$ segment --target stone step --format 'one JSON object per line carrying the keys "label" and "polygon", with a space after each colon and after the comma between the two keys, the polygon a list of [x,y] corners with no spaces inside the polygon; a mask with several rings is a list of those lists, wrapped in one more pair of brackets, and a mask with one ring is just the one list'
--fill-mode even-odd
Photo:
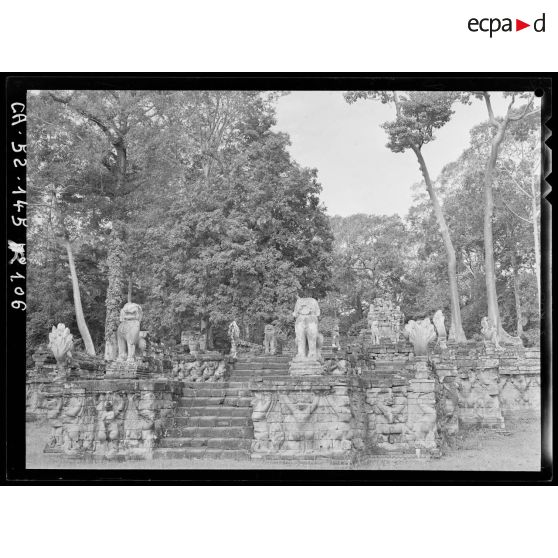
{"label": "stone step", "polygon": [[186,448],[199,447],[212,448],[224,450],[249,450],[251,446],[252,440],[245,438],[211,438],[195,437],[185,438],[187,437],[173,438],[167,437],[165,438],[161,438],[159,446],[161,448]]}
{"label": "stone step", "polygon": [[226,418],[235,418],[242,417],[247,418],[251,417],[251,407],[217,406],[200,406],[182,407],[178,406],[176,410],[176,417],[192,417],[196,416],[201,417],[216,416]]}
{"label": "stone step", "polygon": [[199,387],[184,387],[182,393],[183,398],[184,397],[252,397],[252,392],[247,386],[242,388],[234,387],[214,388],[203,385]]}
{"label": "stone step", "polygon": [[282,374],[255,374],[248,376],[243,376],[250,384],[252,386],[256,383],[260,382],[264,380],[268,382],[273,380],[284,381],[290,377],[290,373],[286,373]]}
{"label": "stone step", "polygon": [[228,438],[243,438],[252,439],[253,435],[253,428],[246,426],[242,427],[236,426],[189,426],[174,427],[167,430],[166,438],[202,438],[206,439],[215,438],[223,439]]}
{"label": "stone step", "polygon": [[182,382],[184,388],[203,389],[234,389],[232,388],[241,389],[247,389],[248,385],[246,382],[230,380],[225,382]]}
{"label": "stone step", "polygon": [[214,397],[205,397],[187,396],[179,399],[178,403],[178,407],[217,407],[221,406],[230,407],[249,407],[251,403],[252,397],[227,396],[223,397],[222,396]]}
{"label": "stone step", "polygon": [[231,378],[236,378],[240,375],[252,374],[257,373],[266,373],[270,374],[277,373],[281,374],[289,370],[290,366],[286,366],[279,368],[280,367],[274,368],[238,368],[231,370]]}
{"label": "stone step", "polygon": [[287,360],[292,358],[290,354],[272,355],[261,354],[259,355],[239,355],[236,362],[245,361],[269,361],[271,360],[276,361],[280,361]]}
{"label": "stone step", "polygon": [[251,458],[249,450],[235,450],[201,447],[186,447],[184,448],[158,448],[154,450],[153,455],[154,459],[216,459],[243,460]]}
{"label": "stone step", "polygon": [[241,379],[246,382],[250,382],[255,378],[260,378],[283,377],[289,376],[289,370],[284,371],[262,372],[257,371],[247,372],[237,373],[239,374],[234,376]]}
{"label": "stone step", "polygon": [[174,427],[226,427],[248,427],[252,428],[251,412],[245,416],[231,417],[212,415],[197,416],[199,415],[189,416],[178,416],[173,419]]}
{"label": "stone step", "polygon": [[289,368],[289,363],[287,362],[285,363],[247,363],[235,364],[233,370],[236,371],[243,370],[247,371],[252,370],[280,370]]}

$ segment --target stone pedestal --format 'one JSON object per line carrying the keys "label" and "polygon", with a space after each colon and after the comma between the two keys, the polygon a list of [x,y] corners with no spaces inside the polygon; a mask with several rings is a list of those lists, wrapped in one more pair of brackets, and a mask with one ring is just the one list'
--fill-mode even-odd
{"label": "stone pedestal", "polygon": [[149,374],[149,366],[141,361],[117,361],[110,361],[106,366],[106,376],[114,378],[136,378],[147,377]]}
{"label": "stone pedestal", "polygon": [[321,375],[325,373],[324,372],[322,364],[318,360],[295,356],[290,364],[289,371],[291,376]]}
{"label": "stone pedestal", "polygon": [[414,364],[415,376],[416,379],[427,379],[429,370],[428,365],[427,357],[419,356],[415,358]]}

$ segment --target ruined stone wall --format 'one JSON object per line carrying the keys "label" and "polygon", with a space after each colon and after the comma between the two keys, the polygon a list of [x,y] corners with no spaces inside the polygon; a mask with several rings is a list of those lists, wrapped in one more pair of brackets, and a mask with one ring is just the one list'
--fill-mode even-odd
{"label": "ruined stone wall", "polygon": [[[407,344],[369,347],[360,367],[345,364],[352,356],[341,352],[325,363],[326,374],[320,376],[257,378],[241,388],[251,394],[251,413],[254,434],[251,450],[252,458],[313,458],[346,459],[360,454],[425,452],[433,454],[452,442],[461,428],[505,428],[507,420],[540,417],[540,354],[538,349],[517,347],[497,351],[494,347],[471,343],[466,345],[449,345],[447,350],[435,350],[428,357],[415,357]],[[220,355],[174,355],[175,371],[164,369],[168,377],[160,379],[120,379],[105,377],[94,360],[78,379],[55,380],[55,365],[45,357],[28,376],[27,402],[28,420],[48,417],[52,431],[45,451],[76,457],[123,458],[149,457],[172,423],[176,406],[186,384],[192,390],[212,387],[197,382],[215,382],[226,391],[229,363]]]}
{"label": "ruined stone wall", "polygon": [[149,458],[163,435],[168,421],[172,419],[179,387],[176,382],[168,381],[126,380],[106,380],[84,380],[72,382],[53,382],[43,387],[42,394],[51,430],[50,437],[44,449],[45,453],[53,453],[82,458]]}
{"label": "ruined stone wall", "polygon": [[440,445],[439,426],[439,399],[440,393],[439,382],[425,360],[414,361],[411,367],[402,368],[396,373],[379,376],[374,374],[363,377],[362,381],[366,396],[366,411],[367,419],[366,448],[371,453],[404,453],[418,450],[433,453],[437,452]]}
{"label": "ruined stone wall", "polygon": [[432,358],[433,366],[440,381],[450,408],[457,402],[460,428],[478,427],[489,428],[505,428],[505,419],[540,418],[540,349],[511,347],[500,350],[490,346],[472,344],[455,347]]}
{"label": "ruined stone wall", "polygon": [[254,438],[252,453],[254,457],[302,457],[306,456],[340,458],[346,458],[361,453],[415,452],[418,448],[432,454],[440,448],[437,421],[439,383],[435,377],[414,377],[415,371],[411,374],[405,371],[400,374],[377,376],[371,375],[335,378],[327,377],[288,378],[251,387],[254,395],[252,403],[253,410]]}
{"label": "ruined stone wall", "polygon": [[540,384],[540,348],[513,348],[503,353],[499,359],[499,390],[503,414],[506,420],[539,418],[541,397]]}

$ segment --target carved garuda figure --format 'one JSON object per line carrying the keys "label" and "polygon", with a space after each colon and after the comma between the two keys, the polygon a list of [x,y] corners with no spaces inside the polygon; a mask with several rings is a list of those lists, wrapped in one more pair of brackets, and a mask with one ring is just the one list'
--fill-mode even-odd
{"label": "carved garuda figure", "polygon": [[129,302],[125,304],[120,313],[120,324],[117,331],[118,349],[118,360],[127,360],[131,362],[135,360],[135,351],[140,339],[140,323],[143,316],[141,306],[135,303]]}
{"label": "carved garuda figure", "polygon": [[297,300],[293,314],[295,318],[295,330],[297,345],[297,358],[316,360],[320,359],[319,350],[318,316],[320,315],[319,303],[313,298],[297,298]]}
{"label": "carved garuda figure", "polygon": [[51,331],[49,334],[49,342],[48,346],[52,352],[56,360],[59,372],[63,372],[67,363],[67,359],[71,356],[71,352],[73,348],[73,337],[68,328],[60,322],[57,327],[53,326]]}

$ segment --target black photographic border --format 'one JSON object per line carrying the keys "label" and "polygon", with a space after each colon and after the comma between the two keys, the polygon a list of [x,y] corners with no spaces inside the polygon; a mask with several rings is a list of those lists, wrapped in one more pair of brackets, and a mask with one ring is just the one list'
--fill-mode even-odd
{"label": "black photographic border", "polygon": [[[554,483],[553,440],[552,340],[551,237],[552,228],[550,175],[551,171],[551,144],[552,88],[554,73],[416,73],[356,73],[175,73],[106,73],[22,73],[4,74],[2,125],[4,130],[6,178],[3,196],[6,238],[4,242],[5,284],[5,357],[3,371],[4,403],[2,415],[2,432],[5,442],[0,445],[3,472],[0,481],[12,484],[85,484],[89,485],[136,484],[200,484],[313,485],[398,484],[402,485],[457,484],[461,485],[542,484]],[[535,91],[541,95],[541,275],[542,279],[541,322],[541,472],[501,471],[379,471],[375,470],[233,469],[125,469],[25,469],[25,340],[26,314],[11,308],[14,285],[9,279],[7,239],[25,243],[25,229],[14,225],[12,220],[13,186],[25,182],[25,167],[14,167],[11,142],[26,139],[26,122],[12,127],[12,103],[26,103],[26,91],[37,89],[112,89],[167,90],[207,89],[282,90],[394,90]]]}

